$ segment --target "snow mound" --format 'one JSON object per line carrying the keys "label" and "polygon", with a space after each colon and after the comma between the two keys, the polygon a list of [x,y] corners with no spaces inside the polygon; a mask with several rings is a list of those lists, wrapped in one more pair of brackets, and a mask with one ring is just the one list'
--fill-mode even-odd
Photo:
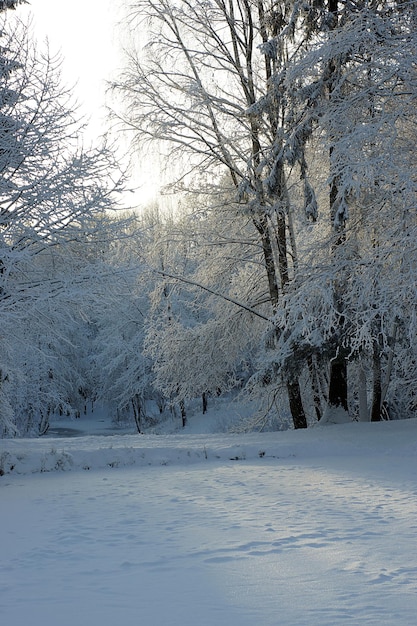
{"label": "snow mound", "polygon": [[331,427],[318,427],[308,430],[253,434],[228,435],[172,435],[168,436],[142,435],[89,436],[74,438],[64,438],[1,440],[0,445],[0,475],[63,471],[84,471],[107,468],[184,465],[196,463],[250,461],[266,459],[313,458],[368,455],[371,451],[386,455],[417,456],[417,419],[390,422],[337,424]]}

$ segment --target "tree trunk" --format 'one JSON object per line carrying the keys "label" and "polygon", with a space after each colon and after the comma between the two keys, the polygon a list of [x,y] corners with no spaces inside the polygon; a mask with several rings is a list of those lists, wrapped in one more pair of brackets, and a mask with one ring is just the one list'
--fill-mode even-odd
{"label": "tree trunk", "polygon": [[348,411],[347,391],[347,365],[346,360],[343,355],[337,357],[331,361],[330,370],[330,376],[328,400],[329,406],[335,408],[342,408],[346,411]]}
{"label": "tree trunk", "polygon": [[287,389],[289,401],[290,408],[294,426],[295,429],[307,428],[307,422],[302,402],[300,389],[298,380],[290,382],[289,380],[287,383]]}
{"label": "tree trunk", "polygon": [[395,346],[397,338],[398,324],[395,320],[389,343],[388,362],[387,364],[385,377],[384,381],[382,385],[381,402],[381,408],[383,407],[389,387],[393,366],[395,350]]}
{"label": "tree trunk", "polygon": [[[347,411],[348,407],[347,392],[348,394],[347,377],[347,361],[340,353],[340,343],[338,347],[339,353],[331,362],[330,367],[329,396],[329,406],[336,408],[340,407]],[[346,239],[345,232],[345,226],[341,216],[338,213],[340,199],[339,198],[339,192],[338,177],[332,173],[332,165],[333,147],[330,147],[329,155],[331,180],[329,197],[330,207],[330,214],[333,228],[338,235],[333,247],[334,251],[344,244]],[[339,60],[333,59],[329,64],[329,99],[331,100],[335,81],[340,69]],[[331,29],[336,28],[338,23],[338,0],[328,0],[328,10],[332,17],[330,24]],[[343,309],[343,294],[340,289],[335,288],[335,292],[334,297],[337,302],[337,309],[341,313]],[[342,315],[339,322],[343,323]]]}
{"label": "tree trunk", "polygon": [[[268,222],[266,215],[262,214],[254,223],[261,237],[265,265],[268,281],[270,298],[274,314],[278,308],[279,295],[279,290],[276,267],[274,258],[273,249]],[[303,407],[300,389],[298,380],[294,382],[287,381],[286,385],[293,424],[295,429],[302,428],[307,428],[307,421]],[[285,280],[288,281],[288,267],[286,255],[284,260],[282,253],[286,248],[283,243],[278,241],[279,257],[284,266],[280,271],[281,281]],[[285,237],[285,229],[278,232]]]}
{"label": "tree trunk", "polygon": [[179,403],[181,415],[182,425],[183,429],[186,425],[187,421],[186,413],[185,404],[184,400],[181,400]]}
{"label": "tree trunk", "polygon": [[358,392],[359,400],[359,422],[368,422],[369,420],[368,404],[367,393],[367,387],[366,374],[364,368],[360,364],[359,373],[359,388]]}
{"label": "tree trunk", "polygon": [[141,403],[140,398],[136,395],[131,401],[133,410],[136,427],[139,434],[142,434],[141,413]]}
{"label": "tree trunk", "polygon": [[259,218],[254,219],[253,222],[261,238],[262,247],[266,272],[267,276],[270,297],[273,313],[276,313],[279,299],[279,288],[278,284],[274,258],[273,249],[269,228],[268,221],[266,215],[260,215]]}
{"label": "tree trunk", "polygon": [[277,217],[277,236],[278,258],[278,262],[282,288],[284,289],[289,283],[288,255],[287,247],[286,232],[286,224],[285,215],[279,214]]}
{"label": "tree trunk", "polygon": [[317,364],[314,362],[312,354],[307,358],[307,362],[310,375],[311,384],[313,399],[315,414],[318,421],[320,421],[322,414],[321,409],[320,394],[320,390],[316,366]]}
{"label": "tree trunk", "polygon": [[371,413],[371,422],[376,422],[381,421],[382,393],[382,380],[381,357],[381,348],[379,339],[374,339],[373,352],[373,393]]}

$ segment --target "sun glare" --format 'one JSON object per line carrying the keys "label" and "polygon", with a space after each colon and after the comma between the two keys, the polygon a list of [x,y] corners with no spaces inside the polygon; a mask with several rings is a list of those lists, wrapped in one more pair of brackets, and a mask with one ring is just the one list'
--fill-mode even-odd
{"label": "sun glare", "polygon": [[[59,3],[55,0],[33,0],[30,5],[21,5],[17,12],[23,20],[30,19],[35,37],[40,44],[48,41],[51,55],[60,54],[62,58],[62,78],[64,85],[72,88],[75,102],[78,104],[80,113],[88,122],[85,133],[85,139],[87,143],[94,141],[109,130],[107,105],[111,103],[107,91],[108,83],[123,65],[120,22],[122,14],[120,4],[111,0],[74,0],[70,3]],[[130,207],[144,206],[158,199],[160,183],[159,164],[150,154],[146,159],[135,165],[131,185],[134,193],[127,193],[122,202]],[[127,153],[126,139],[115,137],[121,148],[121,153]]]}
{"label": "sun glare", "polygon": [[74,96],[80,107],[81,113],[89,120],[88,133],[92,138],[105,132],[105,123],[106,81],[110,79],[120,62],[119,48],[116,26],[118,19],[117,5],[109,0],[74,0],[70,3],[58,3],[54,0],[35,0],[29,5],[23,5],[18,9],[21,15],[31,18],[35,36],[40,43],[48,39],[51,54],[60,53],[62,57],[62,77],[65,84],[73,87]]}

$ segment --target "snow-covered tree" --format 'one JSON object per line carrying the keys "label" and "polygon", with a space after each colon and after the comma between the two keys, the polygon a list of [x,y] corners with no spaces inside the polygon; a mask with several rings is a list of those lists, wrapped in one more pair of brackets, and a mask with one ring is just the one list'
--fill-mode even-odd
{"label": "snow-covered tree", "polygon": [[[244,241],[244,234],[249,239],[253,232],[249,227],[244,233],[239,220],[233,220],[229,212],[222,209],[223,216],[214,217],[212,209],[205,214],[202,206],[197,212],[191,200],[192,218],[188,212],[161,230],[164,258],[163,265],[177,266],[176,273],[161,270],[160,279],[152,295],[153,306],[147,323],[146,344],[147,353],[152,357],[156,384],[167,397],[180,403],[199,397],[203,399],[203,410],[207,410],[206,399],[240,386],[250,373],[253,349],[258,347],[266,317],[262,316],[261,325],[257,314],[263,305],[267,309],[267,300],[258,280],[259,264],[252,261],[259,256],[259,250],[249,253],[251,241]],[[240,257],[239,268],[235,264]],[[221,241],[221,230],[225,239]]]}
{"label": "snow-covered tree", "polygon": [[88,260],[88,251],[94,243],[106,236],[106,221],[102,219],[104,211],[115,206],[113,192],[121,188],[121,179],[112,150],[105,145],[87,150],[81,145],[82,125],[74,111],[69,92],[61,86],[58,61],[39,51],[32,41],[28,28],[16,16],[7,14],[1,18],[0,101],[0,311],[2,322],[0,376],[1,383],[0,394],[2,406],[7,408],[0,415],[2,434],[43,431],[47,426],[47,412],[69,404],[68,387],[58,373],[62,352],[55,352],[52,346],[71,341],[66,335],[66,324],[58,328],[67,315],[68,321],[72,314],[68,309],[69,287],[80,293],[84,282],[80,267],[80,256],[75,266],[73,253],[78,244]]}
{"label": "snow-covered tree", "polygon": [[[273,397],[285,389],[296,428],[322,416],[326,408],[347,410],[363,419],[380,419],[388,404],[398,404],[400,394],[415,372],[415,290],[412,279],[415,256],[415,167],[414,163],[416,71],[415,7],[412,2],[257,2],[237,0],[193,4],[187,1],[141,0],[133,5],[131,23],[147,41],[144,49],[131,52],[126,70],[115,87],[125,100],[126,110],[117,117],[140,145],[155,140],[166,146],[175,190],[197,190],[193,210],[163,233],[157,255],[146,261],[161,278],[153,292],[153,308],[147,324],[145,346],[153,364],[157,387],[181,401],[212,389],[219,379],[231,381],[240,357],[258,366],[248,384],[252,390],[268,389]],[[260,321],[250,331],[258,346],[241,341],[248,315]],[[204,353],[212,355],[213,345],[219,358],[203,371]],[[416,407],[412,392],[403,406]],[[304,218],[293,209],[305,208]]]}
{"label": "snow-covered tree", "polygon": [[[361,414],[380,419],[395,361],[395,351],[403,341],[408,343],[408,355],[414,354],[416,340],[414,323],[415,289],[410,281],[411,272],[402,269],[416,266],[414,241],[415,231],[416,176],[413,145],[416,132],[415,97],[417,90],[415,65],[416,61],[415,7],[413,2],[340,3],[336,1],[321,5],[296,4],[291,18],[293,25],[314,25],[308,48],[300,49],[282,73],[274,77],[275,90],[285,92],[292,103],[281,154],[291,162],[296,158],[308,161],[312,153],[307,142],[316,136],[321,143],[322,155],[328,155],[328,201],[323,208],[330,213],[330,231],[319,223],[322,243],[319,249],[316,241],[306,265],[286,297],[285,314],[279,311],[278,322],[281,334],[278,346],[280,367],[287,368],[298,354],[298,368],[305,368],[306,356],[330,365],[328,397],[330,406],[348,409],[348,400],[352,393],[347,380],[348,371],[362,372],[362,387],[366,387],[366,369],[371,369],[371,410],[362,402]],[[287,37],[286,26],[278,37]]]}
{"label": "snow-covered tree", "polygon": [[155,401],[158,394],[154,390],[152,383],[151,361],[144,354],[144,339],[146,318],[149,310],[149,295],[154,283],[143,262],[143,247],[149,235],[137,216],[132,216],[128,219],[123,218],[115,219],[114,223],[119,238],[109,243],[97,274],[104,276],[104,280],[99,279],[96,284],[90,314],[95,330],[94,340],[92,345],[93,363],[97,378],[96,396],[109,408],[115,422],[131,419],[135,422],[138,432],[142,432],[145,426],[149,425],[150,419],[149,401]]}
{"label": "snow-covered tree", "polygon": [[[241,213],[235,219],[250,220],[262,257],[263,280],[267,285],[270,316],[276,311],[281,297],[294,270],[295,252],[292,245],[287,173],[282,159],[278,158],[279,141],[274,141],[281,131],[285,102],[281,97],[265,116],[259,115],[259,102],[266,98],[270,90],[272,76],[285,61],[288,50],[276,46],[270,35],[275,35],[281,22],[274,3],[269,0],[255,2],[244,0],[223,1],[217,0],[207,3],[173,2],[169,0],[141,0],[132,6],[130,25],[147,38],[145,48],[130,52],[126,69],[114,87],[126,104],[125,112],[117,115],[124,128],[133,133],[136,142],[157,141],[165,144],[172,169],[174,189],[193,188],[216,196],[228,180],[229,192],[239,199]],[[295,427],[306,427],[306,422],[297,378],[287,378],[286,383]],[[276,144],[275,153],[271,155],[270,146]]]}

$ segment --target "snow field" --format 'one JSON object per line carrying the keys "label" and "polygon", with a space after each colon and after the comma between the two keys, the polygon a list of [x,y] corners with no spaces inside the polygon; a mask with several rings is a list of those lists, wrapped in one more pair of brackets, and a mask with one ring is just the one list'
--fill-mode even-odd
{"label": "snow field", "polygon": [[[359,424],[313,429],[304,433],[278,433],[244,437],[188,436],[172,438],[172,447],[162,437],[160,449],[155,438],[141,438],[146,464],[133,464],[131,438],[117,437],[112,448],[121,460],[118,469],[108,464],[109,443],[98,437],[89,472],[81,470],[87,454],[94,450],[94,437],[60,442],[72,459],[71,472],[33,473],[42,454],[58,441],[32,441],[0,442],[10,455],[23,456],[19,470],[26,468],[31,475],[17,474],[19,467],[1,477],[0,590],[0,623],[9,626],[112,626],[116,624],[158,626],[334,626],[338,624],[411,626],[417,612],[417,503],[416,420],[373,425]],[[187,463],[178,451],[193,452],[205,439],[207,453]],[[265,456],[258,455],[262,442]]]}

